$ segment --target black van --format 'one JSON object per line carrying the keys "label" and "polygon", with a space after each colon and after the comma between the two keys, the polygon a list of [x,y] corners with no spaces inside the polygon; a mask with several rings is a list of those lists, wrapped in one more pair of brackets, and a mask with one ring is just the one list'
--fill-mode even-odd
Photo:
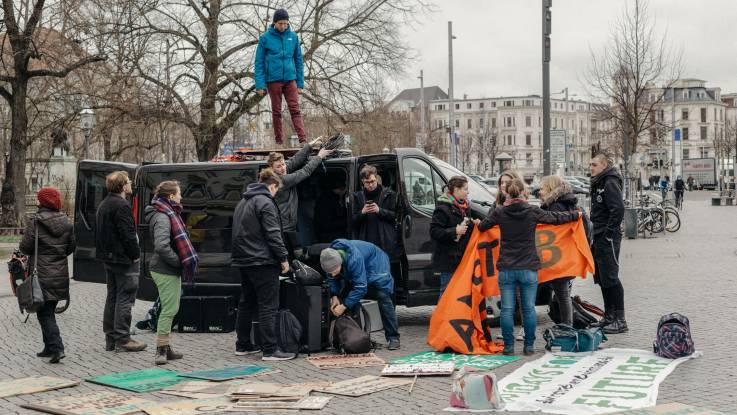
{"label": "black van", "polygon": [[[182,191],[183,219],[190,233],[192,242],[200,257],[200,265],[194,292],[188,290],[187,295],[238,295],[240,290],[240,274],[230,266],[232,219],[233,212],[248,184],[254,182],[266,162],[260,161],[138,165],[88,160],[78,162],[74,223],[77,246],[74,256],[74,280],[105,283],[105,275],[102,264],[95,259],[95,212],[106,194],[105,175],[116,170],[126,170],[134,180],[134,195],[132,203],[142,251],[140,288],[138,294],[139,299],[153,301],[158,293],[147,269],[152,247],[148,224],[142,220],[144,208],[152,198],[152,190],[163,180],[179,180]],[[376,165],[383,184],[399,193],[397,226],[402,252],[399,261],[393,265],[397,304],[415,306],[436,304],[440,277],[432,272],[431,263],[432,244],[429,234],[429,225],[436,201],[449,177],[463,174],[452,166],[417,149],[401,148],[390,154],[385,154],[329,159],[299,186],[299,222],[298,237],[301,246],[308,247],[304,254],[309,255],[309,247],[332,242],[319,239],[321,224],[313,220],[320,194],[329,191],[336,181],[344,180],[347,188],[346,205],[351,213],[352,194],[362,188],[358,172],[366,164]],[[484,218],[493,201],[492,193],[474,180],[469,180],[472,217]],[[350,213],[342,231],[341,237],[351,238]],[[308,264],[315,265],[317,257],[305,258]]]}

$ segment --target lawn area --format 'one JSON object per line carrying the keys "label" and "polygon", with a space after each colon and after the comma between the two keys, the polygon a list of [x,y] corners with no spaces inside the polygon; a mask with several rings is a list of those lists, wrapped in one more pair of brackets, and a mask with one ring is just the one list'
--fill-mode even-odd
{"label": "lawn area", "polygon": [[0,235],[0,243],[19,243],[22,237],[21,235]]}

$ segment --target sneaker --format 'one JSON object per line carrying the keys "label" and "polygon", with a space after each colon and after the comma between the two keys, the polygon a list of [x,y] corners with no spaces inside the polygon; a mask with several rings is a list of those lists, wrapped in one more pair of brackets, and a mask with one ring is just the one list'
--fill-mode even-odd
{"label": "sneaker", "polygon": [[617,318],[613,322],[606,326],[602,328],[603,333],[608,334],[619,334],[628,332],[628,328],[626,320]]}
{"label": "sneaker", "polygon": [[396,350],[400,349],[400,341],[397,339],[393,339],[395,340],[390,340],[387,347],[388,350]]}
{"label": "sneaker", "polygon": [[105,345],[105,351],[114,351],[115,349],[115,341],[111,339],[106,338]]}
{"label": "sneaker", "polygon": [[147,346],[145,343],[136,341],[132,339],[128,339],[127,341],[121,342],[116,345],[116,351],[133,352],[137,352],[145,350]]}
{"label": "sneaker", "polygon": [[503,351],[503,355],[510,356],[514,355],[514,346],[513,344],[511,345],[505,345]]}
{"label": "sneaker", "polygon": [[250,355],[258,353],[262,351],[261,347],[252,345],[248,345],[244,347],[241,347],[237,346],[235,351],[235,355],[238,356],[243,356]]}
{"label": "sneaker", "polygon": [[534,348],[533,346],[524,346],[524,348],[523,352],[525,356],[530,356],[534,354],[535,353]]}
{"label": "sneaker", "polygon": [[294,359],[297,355],[293,353],[288,353],[277,349],[277,350],[270,354],[263,354],[262,359],[264,361],[281,361]]}
{"label": "sneaker", "polygon": [[51,357],[53,354],[54,353],[50,351],[45,348],[42,351],[37,353],[36,356],[39,357],[45,358],[46,357]]}
{"label": "sneaker", "polygon": [[524,339],[524,328],[521,328],[518,332],[517,336],[516,337],[516,341],[523,341]]}
{"label": "sneaker", "polygon": [[50,360],[49,359],[49,363],[54,364],[56,364],[60,362],[65,356],[64,352],[57,352],[53,353]]}

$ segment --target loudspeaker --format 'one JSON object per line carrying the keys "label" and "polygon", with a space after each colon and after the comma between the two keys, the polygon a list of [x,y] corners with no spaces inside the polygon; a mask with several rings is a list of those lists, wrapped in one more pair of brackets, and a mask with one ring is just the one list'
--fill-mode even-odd
{"label": "loudspeaker", "polygon": [[235,328],[237,304],[233,296],[183,296],[180,300],[180,308],[175,320],[179,333],[202,333],[206,332],[217,333],[223,333],[232,332]]}
{"label": "loudspeaker", "polygon": [[196,333],[201,332],[203,319],[202,310],[202,304],[201,297],[197,296],[183,296],[180,300],[180,305],[178,313],[175,319],[178,330],[181,333]]}
{"label": "loudspeaker", "polygon": [[302,339],[301,343],[307,346],[309,352],[318,352],[328,347],[330,319],[329,308],[329,291],[326,285],[312,286],[303,286],[291,280],[282,280],[280,288],[280,306],[289,310],[299,321],[303,329]]}

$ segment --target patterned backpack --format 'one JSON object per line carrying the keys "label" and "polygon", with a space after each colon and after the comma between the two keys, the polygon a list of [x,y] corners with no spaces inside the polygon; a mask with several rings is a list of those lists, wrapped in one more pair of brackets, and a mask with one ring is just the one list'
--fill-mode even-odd
{"label": "patterned backpack", "polygon": [[689,356],[695,352],[694,345],[691,335],[689,319],[685,316],[678,313],[673,313],[663,316],[660,320],[655,341],[653,343],[654,353],[661,357],[673,359]]}

